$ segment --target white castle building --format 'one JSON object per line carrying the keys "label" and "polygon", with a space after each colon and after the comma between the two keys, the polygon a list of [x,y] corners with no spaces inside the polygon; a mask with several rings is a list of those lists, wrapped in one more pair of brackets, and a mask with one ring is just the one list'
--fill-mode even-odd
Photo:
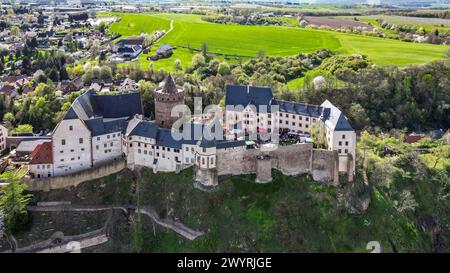
{"label": "white castle building", "polygon": [[[345,161],[348,154],[355,155],[355,133],[340,110],[327,101],[320,106],[309,105],[289,102],[274,99],[270,89],[250,86],[227,86],[225,117],[224,122],[216,122],[211,133],[204,129],[210,125],[192,122],[183,126],[183,138],[178,137],[181,132],[170,128],[174,120],[166,109],[173,106],[174,102],[184,101],[184,94],[169,75],[165,82],[156,90],[155,107],[160,110],[156,112],[156,122],[144,119],[140,93],[102,95],[89,91],[79,96],[73,103],[63,119],[55,128],[50,142],[39,145],[32,154],[30,164],[30,175],[34,178],[68,175],[116,160],[125,159],[128,167],[132,169],[139,165],[151,168],[155,171],[174,172],[190,167],[209,170],[216,168],[217,152],[222,149],[230,152],[247,149],[245,140],[237,140],[238,130],[244,132],[273,130],[275,124],[283,131],[290,131],[309,135],[313,126],[323,127],[326,140],[327,149],[338,151],[342,165],[339,171],[347,172]],[[270,108],[274,105],[278,106],[278,111],[259,111],[264,107]],[[229,137],[220,137],[224,131]],[[239,115],[243,115],[243,120],[239,121]],[[237,110],[240,104],[242,110]],[[217,137],[214,132],[220,132]]]}

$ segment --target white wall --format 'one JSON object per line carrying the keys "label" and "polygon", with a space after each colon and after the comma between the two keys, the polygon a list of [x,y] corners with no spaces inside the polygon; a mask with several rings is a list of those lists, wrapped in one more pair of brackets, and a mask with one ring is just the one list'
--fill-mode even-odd
{"label": "white wall", "polygon": [[33,164],[29,165],[29,173],[30,173],[34,174],[34,178],[42,178],[49,177],[53,176],[53,164]]}
{"label": "white wall", "polygon": [[54,175],[57,176],[73,173],[90,168],[92,164],[91,145],[91,133],[82,121],[78,119],[74,119],[72,120],[64,120],[59,123],[53,133],[52,147],[53,151]]}
{"label": "white wall", "polygon": [[0,125],[0,152],[6,149],[6,139],[8,135],[8,131],[7,128],[2,125]]}
{"label": "white wall", "polygon": [[93,162],[94,166],[99,164],[122,158],[122,136],[120,131],[103,135],[95,136],[92,139],[93,158]]}

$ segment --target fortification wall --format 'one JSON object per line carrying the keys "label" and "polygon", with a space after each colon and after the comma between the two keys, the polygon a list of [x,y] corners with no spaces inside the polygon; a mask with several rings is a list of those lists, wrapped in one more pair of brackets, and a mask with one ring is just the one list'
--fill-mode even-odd
{"label": "fortification wall", "polygon": [[73,174],[64,176],[57,176],[48,178],[34,179],[25,179],[25,181],[28,185],[27,190],[32,191],[48,191],[54,189],[60,189],[73,186],[77,186],[83,182],[92,180],[100,178],[119,172],[127,167],[125,160],[118,160],[99,166],[91,168],[90,169]]}
{"label": "fortification wall", "polygon": [[276,169],[280,171],[285,175],[311,174],[316,181],[337,185],[339,180],[338,172],[339,162],[337,152],[319,149],[314,149],[312,143],[303,143],[294,145],[284,146],[280,146],[271,151],[262,151],[259,149],[251,149],[230,153],[225,150],[218,150],[217,155],[217,175],[220,176],[226,175],[257,174],[256,182],[271,182],[271,169]]}

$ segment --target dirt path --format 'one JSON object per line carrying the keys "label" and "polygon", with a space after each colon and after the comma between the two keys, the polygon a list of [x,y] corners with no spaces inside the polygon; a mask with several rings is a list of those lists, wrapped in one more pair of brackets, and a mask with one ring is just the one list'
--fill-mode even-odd
{"label": "dirt path", "polygon": [[174,29],[174,24],[173,26],[174,20],[171,20],[170,25],[170,29],[163,35],[157,39],[155,40],[154,44],[155,44],[165,37],[168,34]]}
{"label": "dirt path", "polygon": [[101,205],[94,205],[90,206],[82,205],[52,205],[48,206],[29,206],[28,209],[29,211],[42,212],[53,212],[70,211],[83,212],[104,211],[113,209],[116,210],[121,210],[127,215],[133,211],[147,216],[151,218],[154,222],[163,227],[171,230],[177,233],[187,239],[193,240],[200,236],[204,235],[204,232],[192,229],[186,226],[181,222],[170,219],[164,219],[160,218],[156,212],[150,208],[144,208],[136,209],[136,206],[132,205],[113,206]]}

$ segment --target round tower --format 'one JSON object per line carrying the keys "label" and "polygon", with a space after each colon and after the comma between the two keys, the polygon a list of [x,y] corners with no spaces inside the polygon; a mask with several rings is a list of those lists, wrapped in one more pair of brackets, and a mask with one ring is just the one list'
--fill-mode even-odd
{"label": "round tower", "polygon": [[179,117],[172,117],[171,114],[172,108],[178,105],[184,105],[184,92],[182,87],[177,86],[172,76],[169,74],[165,81],[160,83],[159,87],[154,90],[155,108],[155,120],[157,124],[161,127],[167,128],[171,128],[173,124]]}

